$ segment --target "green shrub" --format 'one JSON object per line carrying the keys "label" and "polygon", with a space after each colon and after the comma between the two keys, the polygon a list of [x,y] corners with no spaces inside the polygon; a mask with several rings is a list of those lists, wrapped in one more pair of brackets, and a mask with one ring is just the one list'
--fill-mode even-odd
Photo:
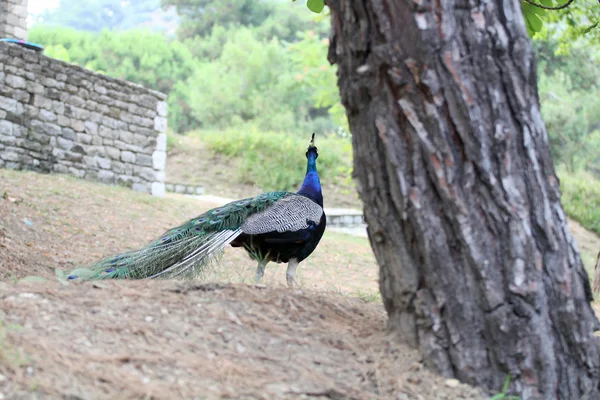
{"label": "green shrub", "polygon": [[[303,180],[303,175],[297,172],[306,169],[306,158],[303,150],[307,147],[310,139],[309,134],[303,137],[277,132],[262,132],[255,128],[250,127],[222,130],[224,131],[197,131],[190,134],[200,137],[213,151],[242,160],[238,178],[243,182],[257,185],[263,190],[296,190]],[[350,140],[332,136],[326,137],[316,137],[316,144],[319,149],[318,169],[322,180],[327,180],[342,184],[349,184],[352,167],[352,149]]]}
{"label": "green shrub", "polygon": [[284,44],[277,40],[260,40],[252,29],[243,27],[235,30],[231,30],[218,58],[201,62],[190,77],[186,80],[185,87],[194,89],[189,91],[187,98],[191,113],[201,129],[227,128],[251,121],[253,125],[265,130],[278,130],[293,131],[308,118],[308,112],[312,102],[310,90],[297,84],[293,74],[289,53]]}
{"label": "green shrub", "polygon": [[[213,129],[234,127],[243,124],[250,124],[266,131],[304,132],[308,131],[335,132],[346,126],[345,112],[339,101],[334,68],[326,62],[327,44],[312,31],[302,34],[294,32],[297,46],[271,35],[280,31],[272,20],[267,27],[229,27],[215,26],[209,35],[179,41],[160,33],[142,30],[83,32],[72,29],[37,25],[29,31],[29,39],[45,46],[45,54],[119,79],[123,79],[169,94],[168,124],[170,128],[179,133],[197,129]],[[323,21],[318,26],[329,27]],[[291,36],[286,27],[286,37]]]}
{"label": "green shrub", "polygon": [[557,172],[560,179],[561,190],[562,194],[562,204],[567,215],[580,223],[586,228],[600,234],[600,182],[594,178],[591,174],[582,170],[575,173],[567,173],[564,168],[558,168]]}

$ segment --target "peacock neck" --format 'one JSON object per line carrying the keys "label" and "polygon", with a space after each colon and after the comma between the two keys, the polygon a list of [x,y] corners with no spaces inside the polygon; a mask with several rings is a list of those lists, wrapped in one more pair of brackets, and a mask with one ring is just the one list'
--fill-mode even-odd
{"label": "peacock neck", "polygon": [[307,171],[302,185],[298,193],[305,196],[310,198],[322,207],[323,205],[323,200],[320,181],[317,170],[316,163],[316,154],[310,151],[308,155],[307,167]]}

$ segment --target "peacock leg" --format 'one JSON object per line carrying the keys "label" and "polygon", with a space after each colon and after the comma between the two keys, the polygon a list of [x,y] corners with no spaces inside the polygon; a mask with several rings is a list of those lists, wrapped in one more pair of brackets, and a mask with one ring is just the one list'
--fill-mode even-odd
{"label": "peacock leg", "polygon": [[294,258],[293,258],[289,260],[287,269],[286,273],[286,277],[287,283],[290,288],[293,288],[295,283],[295,276],[297,267],[299,264],[298,260]]}
{"label": "peacock leg", "polygon": [[256,283],[259,283],[261,280],[264,274],[266,265],[267,265],[268,261],[264,260],[260,260],[258,263],[256,273]]}

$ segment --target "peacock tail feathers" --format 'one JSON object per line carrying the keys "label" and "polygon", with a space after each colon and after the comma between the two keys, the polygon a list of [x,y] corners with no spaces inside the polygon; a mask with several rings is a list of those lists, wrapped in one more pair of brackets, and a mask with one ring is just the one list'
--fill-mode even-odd
{"label": "peacock tail feathers", "polygon": [[[211,262],[217,258],[228,244],[237,247],[243,246],[250,256],[257,260],[262,272],[267,261],[288,262],[294,267],[286,275],[289,284],[293,286],[293,277],[297,264],[310,255],[319,243],[326,226],[326,218],[323,208],[323,197],[316,165],[318,154],[313,135],[306,153],[307,171],[301,188],[297,193],[283,192],[271,192],[233,202],[210,210],[166,232],[143,248],[108,257],[87,268],[79,268],[68,274],[68,279],[133,279],[156,278],[191,278],[203,273]],[[258,279],[263,276],[257,272]]]}
{"label": "peacock tail feathers", "polygon": [[268,192],[255,197],[235,201],[208,211],[176,227],[169,230],[142,249],[130,251],[106,258],[86,269],[80,269],[72,272],[68,279],[133,279],[156,278],[190,278],[199,275],[222,251],[230,243],[243,232],[242,226],[251,216],[264,211],[288,196],[298,196],[288,192]]}

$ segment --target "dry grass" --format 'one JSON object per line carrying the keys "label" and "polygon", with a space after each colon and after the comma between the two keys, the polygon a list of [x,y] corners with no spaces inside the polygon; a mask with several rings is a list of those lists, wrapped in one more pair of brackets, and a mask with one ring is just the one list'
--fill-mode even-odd
{"label": "dry grass", "polygon": [[[131,281],[62,284],[53,279],[42,283],[17,283],[18,279],[31,275],[52,277],[56,267],[66,270],[95,260],[101,256],[144,245],[165,230],[215,205],[176,195],[160,199],[122,189],[59,176],[0,170],[0,282],[0,346],[0,396],[30,398],[202,398],[269,399],[273,398],[436,399],[482,399],[483,394],[469,386],[448,382],[424,369],[417,352],[406,347],[385,333],[385,314],[377,296],[377,267],[367,240],[327,231],[317,251],[299,267],[300,290],[290,291],[283,287],[285,266],[269,264],[264,286],[247,285],[254,275],[255,264],[240,249],[229,249],[219,265],[208,278],[222,283]],[[590,254],[593,265],[599,238],[570,222],[583,254]]]}
{"label": "dry grass", "polygon": [[[165,230],[215,205],[180,196],[158,199],[126,189],[111,187],[62,176],[0,170],[0,288],[0,392],[1,396],[95,398],[296,398],[304,396],[328,398],[393,398],[401,392],[412,398],[481,398],[479,392],[467,386],[445,387],[444,380],[423,369],[417,353],[384,334],[385,314],[377,298],[377,269],[367,240],[328,232],[317,252],[299,268],[300,290],[293,292],[281,287],[284,282],[284,266],[270,265],[265,276],[268,287],[204,285],[192,282],[111,282],[62,284],[53,279],[55,267],[67,270],[112,253],[141,246]],[[250,282],[256,266],[240,249],[230,249],[208,279],[235,282]],[[51,278],[43,283],[16,283],[20,278],[33,275]],[[370,301],[351,298],[359,294]]]}
{"label": "dry grass", "polygon": [[576,240],[577,241],[581,256],[590,279],[593,279],[594,268],[597,258],[597,256],[600,251],[600,238],[595,233],[584,228],[581,224],[569,218],[568,222],[571,233]]}
{"label": "dry grass", "polygon": [[[0,170],[0,289],[0,396],[27,398],[202,398],[282,399],[293,398],[342,398],[473,399],[483,398],[480,392],[466,385],[447,385],[444,379],[424,369],[417,353],[385,334],[385,314],[376,294],[377,269],[367,240],[328,232],[318,250],[299,270],[301,287],[293,292],[281,287],[284,281],[283,267],[272,265],[267,271],[265,286],[166,281],[74,282],[65,285],[53,279],[42,282],[17,282],[22,277],[34,275],[52,278],[56,266],[67,270],[105,255],[142,245],[165,230],[213,205],[178,196],[157,199],[121,188],[109,187],[62,176]],[[210,279],[248,283],[254,274],[254,265],[241,250],[230,249]],[[360,293],[371,302],[351,297]]]}
{"label": "dry grass", "polygon": [[[60,175],[49,176],[26,172],[0,170],[0,195],[6,191],[8,200],[0,200],[0,243],[0,279],[19,278],[30,275],[53,276],[55,267],[67,270],[92,262],[103,256],[142,246],[168,229],[217,205],[178,195],[169,195],[162,200],[121,188],[95,184]],[[377,297],[377,265],[367,240],[334,232],[326,232],[319,247],[298,269],[298,283],[304,288],[372,298]],[[256,265],[241,249],[228,248],[222,260],[209,276],[210,280],[240,283],[252,283]],[[264,282],[270,285],[285,285],[285,265],[269,263]]]}

